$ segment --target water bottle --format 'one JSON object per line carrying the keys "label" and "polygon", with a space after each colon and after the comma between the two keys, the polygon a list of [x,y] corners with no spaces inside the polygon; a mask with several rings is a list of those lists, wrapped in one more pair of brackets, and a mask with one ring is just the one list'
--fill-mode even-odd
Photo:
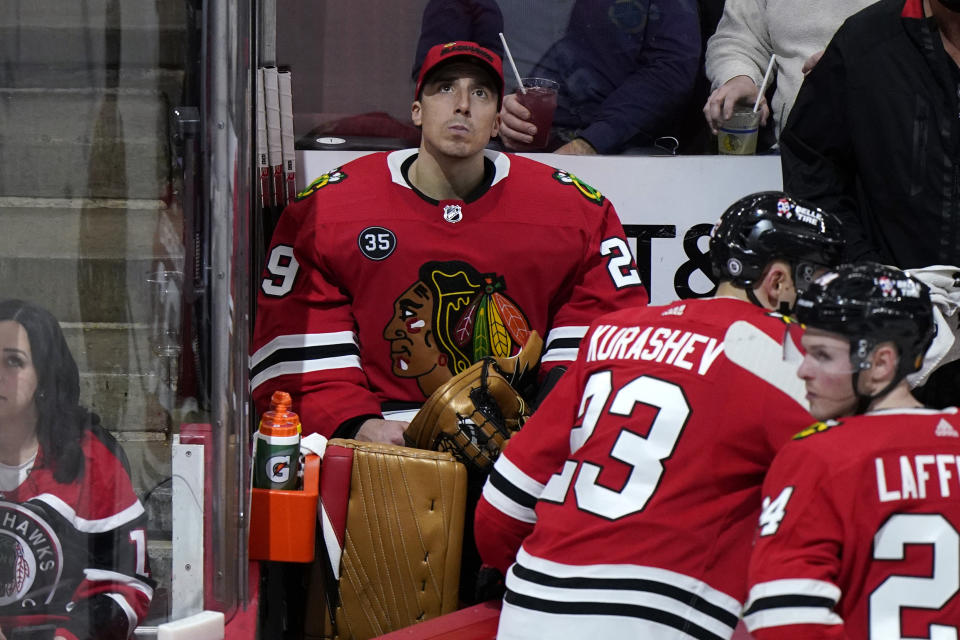
{"label": "water bottle", "polygon": [[291,399],[288,393],[276,390],[271,398],[271,409],[263,413],[259,429],[255,435],[254,454],[253,487],[261,489],[295,490],[297,485],[300,450],[300,420],[296,413],[290,411]]}

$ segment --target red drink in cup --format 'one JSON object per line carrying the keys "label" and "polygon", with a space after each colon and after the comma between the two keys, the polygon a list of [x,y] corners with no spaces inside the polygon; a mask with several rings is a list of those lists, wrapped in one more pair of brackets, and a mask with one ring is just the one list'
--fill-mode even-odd
{"label": "red drink in cup", "polygon": [[557,98],[558,84],[552,80],[541,78],[523,78],[522,82],[525,89],[525,93],[518,89],[515,94],[519,102],[531,112],[531,121],[537,128],[537,132],[534,136],[533,142],[527,145],[518,145],[522,150],[533,151],[542,150],[546,148],[550,138],[550,133],[554,114],[557,104]]}

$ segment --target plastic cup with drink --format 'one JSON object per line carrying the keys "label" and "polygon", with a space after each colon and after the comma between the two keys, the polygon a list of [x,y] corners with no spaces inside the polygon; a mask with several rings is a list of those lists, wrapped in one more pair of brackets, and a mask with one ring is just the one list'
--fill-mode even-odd
{"label": "plastic cup with drink", "polygon": [[752,110],[740,109],[735,111],[732,116],[719,127],[718,134],[718,150],[719,154],[740,155],[755,155],[761,117],[759,109],[764,93],[770,79],[775,62],[775,54],[772,54],[762,80],[758,86],[756,98]]}
{"label": "plastic cup with drink", "polygon": [[532,123],[536,126],[537,130],[530,144],[514,143],[516,149],[522,151],[538,151],[546,148],[550,138],[550,132],[557,103],[557,94],[559,86],[557,82],[549,79],[530,77],[522,79],[504,35],[501,31],[499,37],[503,46],[505,55],[518,85],[515,95],[519,103],[530,111]]}
{"label": "plastic cup with drink", "polygon": [[720,154],[741,155],[751,155],[756,152],[757,140],[761,114],[755,111],[747,110],[745,111],[736,111],[731,118],[723,122],[718,129],[718,150]]}
{"label": "plastic cup with drink", "polygon": [[519,103],[530,111],[530,121],[536,126],[537,130],[531,143],[514,145],[523,150],[535,151],[545,149],[549,142],[552,123],[557,102],[558,83],[550,79],[529,77],[522,79],[522,88],[518,88],[515,95]]}

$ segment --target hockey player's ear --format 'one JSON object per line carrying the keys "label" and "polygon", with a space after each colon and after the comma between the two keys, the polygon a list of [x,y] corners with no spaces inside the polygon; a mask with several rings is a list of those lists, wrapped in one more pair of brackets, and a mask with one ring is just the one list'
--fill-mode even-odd
{"label": "hockey player's ear", "polygon": [[875,347],[869,357],[870,367],[860,374],[868,376],[870,386],[875,387],[868,390],[874,393],[886,387],[896,375],[899,358],[899,351],[893,342],[882,342]]}
{"label": "hockey player's ear", "polygon": [[495,118],[492,127],[491,138],[495,138],[499,133],[500,128],[501,124],[501,116],[499,112]]}
{"label": "hockey player's ear", "polygon": [[767,308],[774,310],[779,308],[781,302],[787,302],[791,308],[795,301],[796,295],[789,264],[781,260],[773,260],[768,266],[759,285],[760,292],[763,296],[762,300]]}
{"label": "hockey player's ear", "polygon": [[416,100],[412,103],[411,110],[411,119],[413,123],[417,127],[422,127],[422,106],[420,100]]}

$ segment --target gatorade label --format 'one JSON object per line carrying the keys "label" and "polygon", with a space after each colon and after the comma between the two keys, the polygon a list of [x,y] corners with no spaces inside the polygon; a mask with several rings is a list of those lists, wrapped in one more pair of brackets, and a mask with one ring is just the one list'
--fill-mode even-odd
{"label": "gatorade label", "polygon": [[258,433],[256,439],[256,446],[254,470],[254,487],[262,489],[289,490],[296,490],[297,478],[297,466],[300,455],[299,436],[281,437],[267,437]]}

